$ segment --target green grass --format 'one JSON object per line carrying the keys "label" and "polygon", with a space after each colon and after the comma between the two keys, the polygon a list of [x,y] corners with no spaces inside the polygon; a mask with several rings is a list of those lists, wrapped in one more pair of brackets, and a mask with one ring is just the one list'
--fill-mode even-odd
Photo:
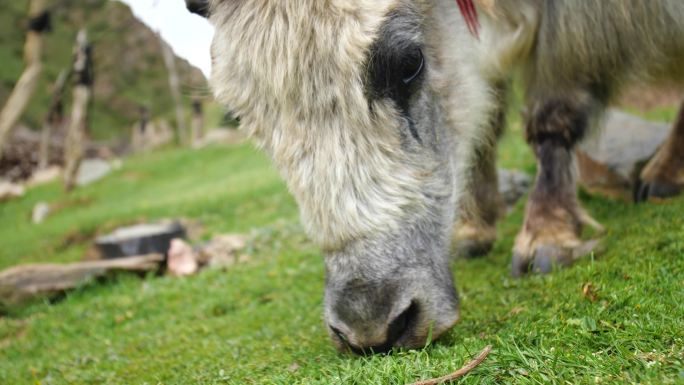
{"label": "green grass", "polygon": [[[0,320],[0,384],[402,384],[452,372],[487,344],[495,346],[492,355],[460,383],[653,383],[684,383],[684,198],[665,204],[632,205],[583,195],[586,206],[609,230],[603,241],[605,251],[553,275],[516,280],[509,278],[509,255],[514,237],[522,221],[522,204],[500,224],[500,240],[491,256],[477,261],[455,261],[453,268],[462,302],[462,320],[443,338],[422,350],[402,352],[389,356],[357,357],[337,353],[328,341],[322,320],[323,265],[320,251],[307,240],[297,222],[297,208],[267,160],[246,144],[229,148],[213,147],[197,151],[172,149],[127,160],[123,168],[102,181],[66,196],[56,184],[32,190],[22,199],[0,205],[0,268],[23,262],[78,260],[95,234],[143,219],[182,217],[200,220],[209,235],[224,232],[250,232],[252,261],[225,272],[207,271],[189,278],[149,277],[145,279],[122,275],[75,291],[59,302],[34,304],[14,310]],[[502,163],[533,170],[532,157],[522,142],[519,124],[513,123],[512,132],[503,139]],[[64,208],[39,226],[29,224],[31,207],[40,199],[60,203]],[[584,295],[582,288],[590,283],[592,295]]]}

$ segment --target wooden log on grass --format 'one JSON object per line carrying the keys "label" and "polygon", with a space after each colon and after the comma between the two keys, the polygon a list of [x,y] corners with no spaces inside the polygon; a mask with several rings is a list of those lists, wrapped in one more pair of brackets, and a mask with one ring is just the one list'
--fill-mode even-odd
{"label": "wooden log on grass", "polygon": [[43,298],[50,298],[88,283],[93,280],[115,272],[132,272],[141,273],[158,271],[165,258],[163,254],[151,254],[142,256],[137,256],[115,259],[83,262],[68,264],[42,264],[20,265],[0,272],[0,308],[18,305],[31,300]]}
{"label": "wooden log on grass", "polygon": [[3,108],[0,112],[0,159],[7,141],[10,136],[11,131],[15,126],[26,108],[34,92],[40,77],[42,70],[42,64],[41,59],[43,47],[42,34],[50,28],[50,15],[47,9],[45,0],[32,0],[30,4],[29,17],[30,15],[29,28],[24,49],[24,59],[26,67],[13,89]]}

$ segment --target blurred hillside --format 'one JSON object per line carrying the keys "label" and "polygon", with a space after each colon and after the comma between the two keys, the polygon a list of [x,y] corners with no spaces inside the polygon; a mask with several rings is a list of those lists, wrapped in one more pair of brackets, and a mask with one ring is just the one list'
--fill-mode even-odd
{"label": "blurred hillside", "polygon": [[[73,43],[78,30],[85,25],[92,43],[95,68],[94,99],[90,116],[89,135],[96,140],[113,139],[128,135],[130,127],[139,118],[139,106],[144,105],[150,107],[152,118],[163,117],[174,123],[173,104],[169,89],[167,73],[163,60],[160,42],[155,33],[135,18],[127,5],[112,0],[65,0],[52,10],[52,31],[45,35],[44,67],[40,83],[22,120],[23,123],[34,129],[40,128],[49,103],[51,87],[61,70],[69,68],[71,64]],[[22,59],[27,19],[28,1],[2,1],[0,5],[0,83],[0,105],[4,104],[24,66]],[[201,71],[178,57],[177,66],[189,112],[190,99],[194,93],[204,94],[206,81]]]}

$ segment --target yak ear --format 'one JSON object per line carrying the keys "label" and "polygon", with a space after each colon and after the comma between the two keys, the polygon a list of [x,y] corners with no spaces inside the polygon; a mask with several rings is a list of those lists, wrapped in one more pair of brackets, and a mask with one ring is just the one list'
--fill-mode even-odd
{"label": "yak ear", "polygon": [[208,17],[209,13],[209,0],[185,0],[187,9],[191,12],[199,15],[203,17]]}

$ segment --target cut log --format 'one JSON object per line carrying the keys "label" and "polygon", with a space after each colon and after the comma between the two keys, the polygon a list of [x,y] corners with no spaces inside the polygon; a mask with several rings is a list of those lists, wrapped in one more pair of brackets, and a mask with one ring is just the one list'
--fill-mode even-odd
{"label": "cut log", "polygon": [[34,264],[17,266],[0,272],[0,306],[15,306],[34,299],[43,298],[51,298],[68,290],[76,288],[90,282],[94,279],[105,276],[109,273],[123,271],[143,273],[157,271],[164,260],[164,255],[160,254],[143,255],[112,260],[91,261],[68,264]]}
{"label": "cut log", "polygon": [[157,253],[165,254],[168,252],[172,238],[185,238],[185,230],[179,223],[173,222],[174,223],[148,224],[142,224],[118,229],[112,233],[96,239],[95,244],[103,258],[110,259],[142,254]]}

